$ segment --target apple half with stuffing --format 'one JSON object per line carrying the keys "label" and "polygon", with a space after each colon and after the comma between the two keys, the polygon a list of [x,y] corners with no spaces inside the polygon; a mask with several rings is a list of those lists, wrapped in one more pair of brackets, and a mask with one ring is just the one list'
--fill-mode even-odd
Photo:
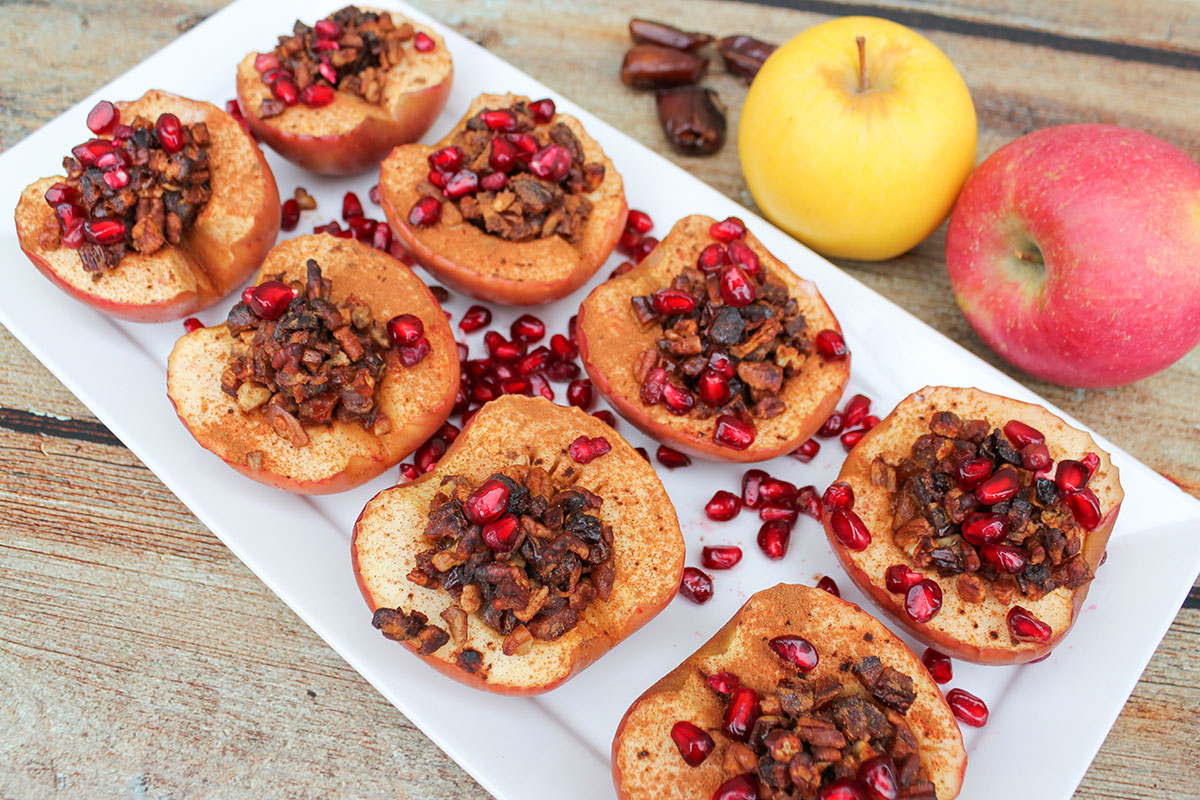
{"label": "apple half with stuffing", "polygon": [[1012,664],[1037,660],[1059,644],[1076,621],[1124,500],[1117,469],[1088,433],[1073,428],[1042,407],[969,388],[927,387],[907,397],[851,450],[836,481],[824,495],[826,533],[834,551],[853,581],[918,640],[948,655],[977,663]]}
{"label": "apple half with stuffing", "polygon": [[886,627],[854,605],[817,588],[782,584],[756,593],[709,641],[636,700],[621,721],[612,745],[612,770],[619,800],[753,800],[760,797],[853,800],[906,797],[951,800],[959,794],[967,759],[959,729],[948,704],[922,662]]}
{"label": "apple half with stuffing", "polygon": [[442,38],[434,30],[394,12],[350,5],[309,26],[297,21],[290,36],[283,36],[271,52],[248,54],[237,67],[237,99],[245,119],[256,135],[284,158],[310,171],[330,175],[354,174],[376,166],[393,147],[418,140],[434,122],[448,99],[453,76],[452,59]]}
{"label": "apple half with stuffing", "polygon": [[438,671],[475,688],[503,694],[526,695],[549,691],[579,672],[655,616],[676,595],[683,566],[684,544],[673,506],[653,468],[609,426],[577,409],[560,406],[543,399],[508,395],[487,403],[474,415],[433,470],[412,482],[384,490],[367,504],[354,527],[352,562],[376,628],[417,654]]}
{"label": "apple half with stuffing", "polygon": [[274,243],[280,223],[279,197],[274,177],[257,145],[232,116],[210,104],[152,89],[135,102],[99,102],[88,115],[87,126],[97,136],[73,148],[63,163],[68,175],[40,179],[24,189],[14,214],[20,246],[38,270],[67,294],[105,313],[130,321],[155,322],[179,319],[215,303],[248,278]]}
{"label": "apple half with stuffing", "polygon": [[648,435],[694,456],[741,462],[766,460],[793,451],[812,436],[836,407],[849,376],[850,356],[834,315],[812,282],[798,277],[761,244],[736,217],[719,221],[697,214],[682,219],[637,267],[594,288],[579,308],[577,331],[581,358],[594,385],[621,415]]}
{"label": "apple half with stuffing", "polygon": [[392,229],[418,262],[449,287],[487,301],[521,305],[545,303],[561,298],[583,285],[609,257],[622,234],[628,210],[621,177],[600,147],[574,118],[557,112],[551,99],[532,101],[523,96],[483,94],[476,98],[456,128],[434,146],[408,145],[395,149],[381,165],[379,186],[382,205]]}
{"label": "apple half with stuffing", "polygon": [[267,485],[301,494],[324,494],[352,489],[390,469],[437,431],[450,414],[460,381],[456,345],[446,317],[427,287],[401,262],[358,241],[308,234],[281,243],[270,252],[257,277],[223,324],[191,331],[177,342],[168,359],[167,392],[182,422],[198,442],[239,472]]}

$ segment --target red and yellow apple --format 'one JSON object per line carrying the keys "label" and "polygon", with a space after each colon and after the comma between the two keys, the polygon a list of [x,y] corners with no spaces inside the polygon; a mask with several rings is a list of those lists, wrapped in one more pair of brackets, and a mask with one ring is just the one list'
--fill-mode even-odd
{"label": "red and yellow apple", "polygon": [[1172,364],[1200,342],[1200,166],[1179,149],[1147,133],[1111,125],[1079,124],[1053,127],[1025,135],[989,156],[967,183],[952,216],[947,239],[946,260],[955,297],[968,321],[989,346],[1010,362],[1033,375],[1058,384],[1089,388],[1111,387],[1137,381]]}
{"label": "red and yellow apple", "polygon": [[739,128],[739,154],[744,175],[755,201],[768,218],[807,245],[829,256],[869,260],[889,259],[913,247],[944,221],[975,162],[977,130],[974,106],[964,80],[947,57],[930,40],[895,22],[871,17],[846,17],[823,23],[802,32],[772,54],[754,80],[746,100]]}

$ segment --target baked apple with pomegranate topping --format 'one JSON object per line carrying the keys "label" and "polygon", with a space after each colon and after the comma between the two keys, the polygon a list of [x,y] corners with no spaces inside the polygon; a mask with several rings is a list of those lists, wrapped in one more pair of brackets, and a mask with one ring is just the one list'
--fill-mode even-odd
{"label": "baked apple with pomegranate topping", "polygon": [[579,672],[656,615],[678,591],[685,549],[675,511],[653,468],[609,426],[578,409],[555,405],[544,399],[507,395],[487,403],[469,422],[433,470],[410,483],[384,490],[367,504],[355,527],[351,553],[360,587],[382,634],[403,644],[441,672],[473,687],[498,693],[525,695],[548,691]]}
{"label": "baked apple with pomegranate topping", "polygon": [[1117,469],[1092,438],[1041,407],[973,389],[928,386],[905,399],[851,449],[838,478],[825,495],[825,526],[832,548],[852,579],[885,611],[921,641],[948,655],[980,663],[1004,664],[1034,661],[1060,643],[1075,621],[1103,555],[1123,498]]}
{"label": "baked apple with pomegranate topping", "polygon": [[297,20],[290,35],[281,36],[273,51],[248,54],[237,68],[238,105],[254,133],[283,157],[311,171],[332,175],[350,174],[375,167],[394,146],[418,140],[433,123],[447,101],[453,77],[452,60],[443,40],[435,31],[397,13],[350,5],[309,26]]}
{"label": "baked apple with pomegranate topping", "polygon": [[434,146],[408,145],[395,149],[381,165],[379,186],[382,205],[391,227],[419,263],[450,287],[488,301],[520,305],[544,303],[563,297],[583,285],[607,259],[621,235],[628,211],[622,181],[609,159],[576,119],[556,112],[552,99],[532,101],[523,96],[485,94],[476,98],[456,128]]}
{"label": "baked apple with pomegranate topping", "polygon": [[270,486],[304,494],[325,494],[356,487],[399,463],[447,421],[457,392],[459,373],[455,340],[442,310],[426,286],[398,260],[354,240],[309,234],[281,243],[270,252],[257,277],[221,325],[191,331],[178,341],[168,359],[168,394],[181,420],[198,442],[241,473]]}
{"label": "baked apple with pomegranate topping", "polygon": [[782,584],[756,593],[712,639],[635,701],[620,723],[612,747],[612,770],[620,800],[755,800],[759,798],[793,798],[797,800],[878,800],[882,798],[949,800],[958,795],[967,761],[960,732],[948,704],[921,661],[886,627],[854,605],[816,588]]}
{"label": "baked apple with pomegranate topping", "polygon": [[257,145],[231,116],[210,104],[154,90],[131,102],[99,102],[86,120],[95,137],[73,148],[62,163],[67,175],[38,180],[23,191],[14,215],[21,248],[43,274],[71,296],[113,316],[133,321],[156,322],[181,318],[215,303],[251,275],[274,243],[280,223],[279,197],[274,177]]}
{"label": "baked apple with pomegranate topping", "polygon": [[595,288],[584,301],[578,313],[577,333],[581,358],[592,381],[619,413],[648,435],[688,453],[712,459],[744,462],[765,460],[792,451],[809,439],[836,407],[848,379],[850,358],[837,321],[814,284],[798,277],[772,255],[733,217],[720,222],[695,214],[681,220],[636,268]]}

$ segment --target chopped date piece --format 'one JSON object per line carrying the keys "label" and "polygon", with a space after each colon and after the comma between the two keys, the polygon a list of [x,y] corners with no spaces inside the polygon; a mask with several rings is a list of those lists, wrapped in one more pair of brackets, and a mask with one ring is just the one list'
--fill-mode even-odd
{"label": "chopped date piece", "polygon": [[386,353],[392,343],[386,325],[373,319],[368,306],[352,294],[339,306],[329,300],[331,286],[315,260],[307,261],[306,282],[288,287],[277,279],[263,284],[258,289],[271,288],[283,295],[273,308],[266,308],[254,289],[228,313],[227,325],[233,339],[230,360],[221,377],[221,390],[235,399],[240,410],[248,415],[261,407],[276,433],[299,448],[309,442],[303,426],[329,425],[334,422],[357,423],[378,435],[390,430],[391,422],[376,402],[375,393],[385,367]]}
{"label": "chopped date piece", "polygon": [[714,153],[722,147],[726,133],[726,115],[715,90],[696,86],[681,86],[657,91],[656,106],[661,127],[667,139],[675,149],[685,154],[706,155]]}
{"label": "chopped date piece", "polygon": [[776,45],[770,44],[745,35],[737,35],[719,39],[716,44],[729,72],[748,81],[753,79],[768,57],[777,49]]}
{"label": "chopped date piece", "polygon": [[712,42],[712,35],[696,32],[687,32],[669,25],[645,19],[635,18],[629,22],[629,29],[632,40],[638,44],[654,44],[680,50],[692,51]]}
{"label": "chopped date piece", "polygon": [[[407,578],[421,587],[446,589],[464,615],[447,619],[456,641],[468,639],[469,614],[504,637],[505,654],[524,653],[534,640],[555,640],[574,628],[591,602],[609,600],[615,580],[613,531],[596,516],[603,499],[580,487],[562,484],[541,467],[510,467],[491,475],[478,488],[460,476],[448,476],[431,502],[424,537],[430,548],[416,555],[416,567]],[[498,498],[487,511],[516,529],[500,548],[482,525],[471,521],[470,515],[479,519],[480,487],[504,487],[506,493],[488,490],[487,496]]]}

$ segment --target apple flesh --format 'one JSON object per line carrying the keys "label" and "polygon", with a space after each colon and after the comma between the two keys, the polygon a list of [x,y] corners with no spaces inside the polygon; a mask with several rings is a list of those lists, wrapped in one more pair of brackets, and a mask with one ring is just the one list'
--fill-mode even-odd
{"label": "apple flesh", "polygon": [[953,213],[947,238],[946,259],[954,295],[968,321],[987,344],[1012,364],[1042,379],[1072,387],[1099,388],[1128,384],[1166,368],[1200,342],[1200,166],[1179,149],[1150,134],[1112,125],[1078,124],[1052,127],[1023,136],[990,156],[969,180]]}

